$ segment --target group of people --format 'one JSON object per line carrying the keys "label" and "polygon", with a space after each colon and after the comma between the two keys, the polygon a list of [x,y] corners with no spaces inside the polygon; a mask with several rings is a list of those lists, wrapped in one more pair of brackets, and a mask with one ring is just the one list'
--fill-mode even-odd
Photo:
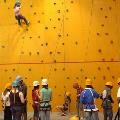
{"label": "group of people", "polygon": [[[17,76],[15,80],[11,83],[7,83],[5,86],[5,89],[3,93],[2,94],[2,100],[4,112],[4,120],[27,120],[27,87],[23,81],[23,78],[21,76]],[[52,97],[52,91],[49,87],[48,89],[48,84],[47,79],[42,79],[41,86],[42,84],[42,87],[40,91],[39,88],[40,85],[38,81],[34,81],[33,83],[32,98],[33,102],[32,106],[34,111],[33,120],[50,120],[50,114],[51,106],[50,102]]]}
{"label": "group of people", "polygon": [[[102,105],[104,117],[104,120],[112,120],[113,118],[112,104],[114,103],[111,92],[113,87],[113,85],[111,81],[107,82],[106,81],[105,88],[102,93],[98,94],[95,90],[92,84],[92,80],[90,79],[86,79],[86,83],[85,84],[86,86],[84,90],[78,83],[74,83],[73,86],[74,90],[75,88],[77,92],[76,106],[77,110],[77,115],[69,119],[72,120],[95,120],[99,120],[98,113],[98,108],[97,108],[95,103],[95,99],[100,98],[102,101]],[[12,84],[8,83],[6,84],[4,92],[2,94],[2,98],[4,113],[4,120],[20,120],[22,119],[27,120],[27,87],[25,83],[24,82],[22,77],[18,75],[14,81],[13,80]],[[32,105],[34,111],[33,120],[50,120],[50,118],[51,104],[50,104],[52,97],[52,92],[51,88],[48,87],[48,83],[47,79],[42,79],[41,84],[41,90],[40,87],[39,81],[35,81],[33,82],[32,99],[33,102]],[[63,114],[61,115],[65,115],[66,113],[64,112],[68,111],[69,113],[69,106],[71,102],[71,97],[70,99],[71,93],[69,92],[65,92],[64,99],[65,97],[65,104],[64,102],[63,106],[57,106],[57,109],[61,110]],[[118,117],[120,117],[120,87],[119,88],[117,93],[118,107]],[[118,85],[120,86],[120,82],[120,78],[118,78]]]}
{"label": "group of people", "polygon": [[[84,120],[82,119],[87,120],[100,120],[98,115],[98,111],[99,111],[97,107],[96,108],[95,99],[100,98],[102,101],[102,105],[101,105],[103,109],[104,120],[112,120],[113,118],[113,112],[112,108],[113,108],[112,104],[114,103],[111,92],[112,92],[113,84],[111,81],[105,83],[105,88],[102,93],[98,94],[95,90],[92,84],[92,80],[90,79],[86,79],[86,88],[84,89],[76,83],[73,84],[73,89],[74,87],[77,91],[77,106],[78,114],[77,116],[73,116],[70,120]],[[116,120],[116,118],[120,119],[120,78],[118,78],[118,82],[117,82],[119,86],[117,94],[118,108],[117,117],[116,115],[115,120]]]}

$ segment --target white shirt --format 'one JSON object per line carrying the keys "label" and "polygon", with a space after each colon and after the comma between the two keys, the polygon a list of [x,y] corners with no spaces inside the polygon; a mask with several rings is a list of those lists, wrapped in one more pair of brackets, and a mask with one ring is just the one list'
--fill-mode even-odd
{"label": "white shirt", "polygon": [[20,6],[15,6],[14,11],[16,16],[19,15],[20,15]]}
{"label": "white shirt", "polygon": [[5,104],[5,106],[10,106],[10,97],[9,99],[10,92],[9,91],[5,94],[7,95],[3,95],[3,92],[2,94],[2,98]]}
{"label": "white shirt", "polygon": [[105,97],[106,99],[107,92],[105,89],[102,93],[103,100]]}

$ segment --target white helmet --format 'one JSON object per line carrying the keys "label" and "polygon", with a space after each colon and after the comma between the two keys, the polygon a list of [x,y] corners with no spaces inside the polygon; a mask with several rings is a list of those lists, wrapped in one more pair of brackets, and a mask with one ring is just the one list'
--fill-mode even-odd
{"label": "white helmet", "polygon": [[48,85],[47,79],[42,79],[42,85]]}
{"label": "white helmet", "polygon": [[39,84],[39,82],[38,81],[34,81],[33,84],[33,86],[38,86]]}

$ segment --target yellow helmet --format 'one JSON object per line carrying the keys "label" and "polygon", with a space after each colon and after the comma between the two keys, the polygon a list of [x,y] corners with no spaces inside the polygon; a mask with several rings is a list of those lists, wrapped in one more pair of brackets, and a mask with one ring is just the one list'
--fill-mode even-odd
{"label": "yellow helmet", "polygon": [[6,89],[12,90],[10,89],[12,89],[12,85],[10,83],[6,83],[5,88]]}
{"label": "yellow helmet", "polygon": [[86,85],[92,85],[92,80],[90,79],[86,79]]}
{"label": "yellow helmet", "polygon": [[78,117],[74,116],[69,119],[71,120],[79,120]]}
{"label": "yellow helmet", "polygon": [[118,85],[120,82],[120,76],[117,80]]}
{"label": "yellow helmet", "polygon": [[112,88],[113,85],[111,81],[108,82],[107,81],[105,85],[107,86],[111,86]]}
{"label": "yellow helmet", "polygon": [[66,96],[70,97],[71,95],[71,93],[70,92],[66,92]]}

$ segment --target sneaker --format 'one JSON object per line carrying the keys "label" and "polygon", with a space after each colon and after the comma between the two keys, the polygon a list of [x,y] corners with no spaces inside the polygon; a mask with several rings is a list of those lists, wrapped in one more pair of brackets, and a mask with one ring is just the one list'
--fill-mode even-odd
{"label": "sneaker", "polygon": [[61,116],[66,116],[65,112],[64,114],[63,112]]}

